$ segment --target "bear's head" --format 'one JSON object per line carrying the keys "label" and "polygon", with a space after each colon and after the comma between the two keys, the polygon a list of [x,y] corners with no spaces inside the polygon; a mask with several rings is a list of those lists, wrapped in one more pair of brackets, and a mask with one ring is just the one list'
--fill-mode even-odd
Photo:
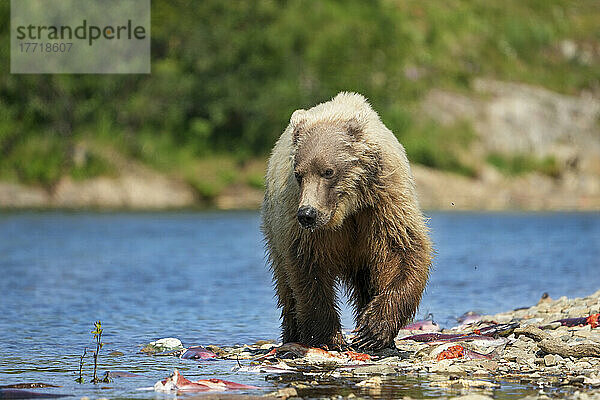
{"label": "bear's head", "polygon": [[292,115],[291,122],[293,129],[293,174],[299,190],[297,217],[299,223],[303,228],[311,230],[322,229],[334,229],[340,227],[348,216],[355,214],[360,209],[373,203],[372,189],[380,169],[379,157],[374,145],[367,143],[366,125],[355,118],[336,120],[312,120],[306,117],[307,111],[299,110]]}

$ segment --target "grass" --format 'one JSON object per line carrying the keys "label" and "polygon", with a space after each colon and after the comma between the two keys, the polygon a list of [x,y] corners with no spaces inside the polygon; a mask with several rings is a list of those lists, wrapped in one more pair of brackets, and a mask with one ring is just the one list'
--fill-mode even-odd
{"label": "grass", "polygon": [[475,138],[475,134],[470,123],[462,121],[450,126],[440,125],[431,121],[411,126],[398,136],[400,141],[405,147],[410,162],[423,165],[428,167],[447,171],[470,177],[476,176],[476,170],[467,156],[469,148]]}
{"label": "grass", "polygon": [[[598,0],[505,0],[497,3],[486,0],[431,2],[416,0],[391,0],[384,2],[286,2],[277,7],[271,2],[258,2],[249,9],[234,3],[214,9],[215,22],[208,30],[194,28],[202,6],[185,15],[167,2],[156,1],[152,6],[177,22],[171,27],[166,19],[157,24],[156,48],[167,48],[153,57],[153,76],[119,80],[115,77],[86,79],[76,76],[31,77],[9,76],[0,86],[0,179],[52,187],[63,175],[78,180],[116,174],[118,168],[92,149],[82,164],[74,163],[70,152],[79,139],[103,140],[126,156],[165,173],[188,181],[202,199],[211,201],[230,185],[245,185],[257,189],[263,188],[264,160],[293,107],[310,106],[342,90],[359,90],[369,97],[387,126],[400,138],[411,162],[467,176],[477,176],[477,164],[486,161],[510,177],[534,171],[557,177],[561,170],[553,158],[535,159],[525,155],[486,154],[476,161],[468,151],[474,139],[473,127],[463,121],[447,128],[421,117],[420,102],[430,89],[437,88],[471,94],[473,80],[479,77],[537,85],[565,94],[597,93],[600,74],[598,51],[600,8]],[[564,55],[560,45],[567,40],[577,48],[573,56]],[[65,124],[73,128],[68,139],[56,129]],[[216,47],[200,47],[189,37],[208,37],[202,44]],[[264,10],[264,21],[245,12]],[[0,14],[9,18],[9,5],[0,6]],[[324,34],[314,35],[315,29],[325,27]],[[197,50],[203,57],[193,57]]]}
{"label": "grass", "polygon": [[105,159],[93,149],[86,148],[80,162],[74,163],[72,155],[76,146],[72,145],[73,141],[48,135],[40,135],[34,137],[30,137],[26,140],[17,141],[12,148],[4,157],[0,157],[0,179],[28,184],[40,185],[49,188],[56,184],[61,177],[70,176],[75,180],[83,180],[103,176],[115,176],[117,171],[110,161]]}
{"label": "grass", "polygon": [[265,187],[265,179],[264,174],[249,174],[246,179],[246,184],[251,187],[256,189],[263,190]]}
{"label": "grass", "polygon": [[527,173],[536,172],[555,178],[560,177],[560,168],[555,158],[551,156],[540,158],[528,155],[506,155],[498,153],[493,153],[488,155],[487,162],[504,174],[508,176],[515,176],[522,175]]}
{"label": "grass", "polygon": [[70,174],[73,179],[79,181],[95,177],[104,176],[115,176],[117,172],[116,168],[105,159],[97,154],[91,152],[86,155],[82,164],[73,166],[70,170]]}
{"label": "grass", "polygon": [[59,180],[63,174],[65,169],[67,148],[62,141],[48,137],[41,136],[35,139],[17,143],[12,150],[7,156],[0,159],[0,166],[1,176],[8,180],[16,180],[28,184],[38,184],[49,187]]}
{"label": "grass", "polygon": [[411,56],[415,63],[436,76],[438,86],[469,89],[469,83],[473,77],[484,76],[505,80],[524,82],[545,87],[559,92],[572,94],[591,87],[600,77],[600,69],[580,56],[568,61],[560,52],[560,41],[570,40],[579,45],[597,41],[600,37],[597,21],[600,16],[600,6],[597,1],[587,0],[576,2],[561,0],[550,2],[539,0],[507,0],[500,2],[481,0],[464,1],[452,0],[440,4],[436,2],[423,2],[415,0],[403,1],[397,0],[396,3],[401,12],[413,17],[406,21],[405,29],[410,32],[414,48]]}

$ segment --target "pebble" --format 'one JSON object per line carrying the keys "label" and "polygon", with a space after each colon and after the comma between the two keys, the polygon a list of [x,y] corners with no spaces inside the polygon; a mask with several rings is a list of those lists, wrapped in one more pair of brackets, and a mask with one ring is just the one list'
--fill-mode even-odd
{"label": "pebble", "polygon": [[392,356],[394,357],[390,357],[384,358],[375,362],[375,364],[384,364],[395,365],[400,363],[400,358],[396,356]]}
{"label": "pebble", "polygon": [[550,322],[539,327],[542,329],[546,329],[553,330],[558,328],[562,325],[561,324],[560,322]]}
{"label": "pebble", "polygon": [[435,363],[429,367],[429,372],[435,373],[438,372],[447,372],[447,371],[449,367],[454,362],[451,360],[445,359]]}
{"label": "pebble", "polygon": [[494,317],[496,322],[499,323],[506,323],[511,322],[513,318],[512,314],[508,313],[504,314],[498,314]]}
{"label": "pebble", "polygon": [[381,386],[383,382],[381,377],[374,377],[362,381],[356,384],[357,386],[362,387],[379,387]]}
{"label": "pebble", "polygon": [[572,307],[567,310],[567,315],[570,317],[579,317],[587,314],[589,309],[588,307],[584,306],[574,306],[576,307]]}
{"label": "pebble", "polygon": [[144,353],[152,354],[171,351],[183,350],[183,346],[181,341],[176,338],[163,338],[158,340],[151,342],[144,346],[140,351]]}
{"label": "pebble", "polygon": [[467,394],[469,395],[465,395],[456,397],[452,397],[451,399],[456,400],[490,400],[493,398],[488,396],[479,394]]}
{"label": "pebble", "polygon": [[452,380],[438,381],[431,382],[430,386],[447,387],[457,387],[474,388],[493,389],[501,387],[496,383],[482,380],[460,379],[450,379]]}
{"label": "pebble", "polygon": [[544,357],[544,365],[548,367],[553,366],[557,364],[557,360],[555,355],[549,354],[545,356]]}
{"label": "pebble", "polygon": [[466,375],[466,370],[463,366],[456,364],[448,366],[446,370],[446,371],[448,374],[459,375]]}
{"label": "pebble", "polygon": [[591,326],[589,325],[587,325],[583,327],[576,327],[578,328],[573,331],[573,336],[581,337],[586,338],[590,336],[591,336],[592,330]]}
{"label": "pebble", "polygon": [[[517,337],[511,333],[505,343],[487,345],[485,354],[493,350],[493,359],[445,359],[438,362],[436,356],[443,348],[460,344],[468,350],[479,352],[473,342],[457,342],[442,344],[422,343],[396,339],[397,349],[380,354],[366,365],[325,372],[316,371],[306,375],[294,378],[296,388],[287,387],[268,395],[272,397],[290,398],[298,396],[297,389],[312,390],[320,385],[318,376],[351,380],[353,376],[362,378],[356,385],[376,397],[380,396],[389,384],[384,376],[403,374],[407,375],[430,376],[431,386],[450,388],[449,393],[442,393],[445,397],[467,388],[488,390],[500,387],[496,382],[506,380],[544,389],[548,387],[569,386],[569,397],[582,400],[600,400],[600,394],[593,395],[593,388],[600,388],[600,358],[589,357],[585,358],[562,357],[557,354],[546,354],[541,351],[537,341],[524,335]],[[600,343],[600,328],[592,328],[588,325],[581,327],[568,327],[554,321],[565,318],[588,316],[600,307],[600,291],[584,299],[569,299],[562,297],[555,301],[550,300],[527,309],[484,316],[482,321],[505,323],[517,320],[521,326],[531,325],[543,328],[543,333],[568,345],[579,343]],[[276,344],[264,342],[249,346],[235,346],[218,350],[226,354],[222,358],[241,356],[255,357],[259,354],[265,354]],[[467,333],[485,326],[487,322],[478,322],[469,327],[446,329],[441,333]],[[466,400],[489,400],[487,395],[472,393],[465,396],[452,398]],[[537,396],[531,395],[525,399],[549,399],[541,392]],[[307,367],[311,365],[309,361],[295,364]],[[399,338],[415,332],[400,332]],[[573,392],[573,386],[580,388],[578,392]],[[357,397],[350,392],[346,397]]]}
{"label": "pebble", "polygon": [[396,369],[393,366],[382,364],[378,365],[370,365],[356,368],[352,371],[354,375],[396,375],[397,373]]}
{"label": "pebble", "polygon": [[581,370],[590,368],[593,366],[588,362],[583,361],[575,364],[575,368]]}
{"label": "pebble", "polygon": [[585,376],[581,375],[577,376],[566,377],[568,378],[563,381],[563,385],[576,385],[583,384],[585,380]]}
{"label": "pebble", "polygon": [[298,396],[297,390],[294,388],[289,387],[291,388],[283,388],[271,393],[267,394],[266,397],[273,397],[282,398],[286,399],[290,397],[294,397]]}

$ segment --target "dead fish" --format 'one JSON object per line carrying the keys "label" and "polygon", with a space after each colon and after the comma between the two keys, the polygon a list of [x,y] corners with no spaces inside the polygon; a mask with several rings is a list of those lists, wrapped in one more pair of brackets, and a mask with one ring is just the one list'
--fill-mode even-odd
{"label": "dead fish", "polygon": [[473,311],[470,311],[465,313],[457,318],[457,322],[461,325],[459,326],[464,326],[480,321],[482,317],[482,315]]}
{"label": "dead fish", "polygon": [[0,389],[0,399],[21,399],[44,398],[56,398],[69,396],[70,395],[63,394],[45,393],[28,391],[24,390],[16,389]]}
{"label": "dead fish", "polygon": [[437,340],[426,343],[430,344],[451,343],[456,342],[477,342],[475,341],[484,342],[497,342],[498,340],[491,336],[480,335],[474,334],[466,334],[468,335],[463,335],[453,338],[446,339],[442,340]]}
{"label": "dead fish", "polygon": [[428,343],[426,342],[441,341],[445,341],[456,338],[465,336],[465,334],[454,334],[432,333],[426,333],[422,334],[411,335],[400,339],[401,340],[412,340],[418,342],[423,342]]}
{"label": "dead fish", "polygon": [[270,357],[277,356],[282,356],[288,353],[293,356],[298,357],[304,357],[311,353],[318,356],[327,357],[325,358],[331,357],[328,351],[321,349],[317,348],[313,348],[297,343],[286,343],[280,346],[273,349],[266,354],[255,359],[255,361],[262,361]]}
{"label": "dead fish", "polygon": [[215,358],[218,356],[209,350],[201,346],[194,346],[189,348],[183,352],[180,357],[182,359],[210,359]]}
{"label": "dead fish", "polygon": [[338,362],[342,361],[367,361],[371,359],[370,355],[363,353],[359,353],[352,351],[339,352],[335,351],[329,351],[322,349],[308,346],[298,343],[287,343],[271,350],[270,352],[263,356],[256,358],[255,361],[263,361],[269,358],[277,356],[277,357],[284,358],[288,355],[295,357],[308,358],[314,361],[327,361],[334,360]]}
{"label": "dead fish", "polygon": [[372,357],[368,354],[364,353],[360,353],[352,351],[344,351],[346,352],[341,353],[351,359],[349,360],[356,361],[370,361]]}
{"label": "dead fish", "polygon": [[4,385],[0,385],[0,389],[6,388],[7,389],[11,388],[12,389],[17,389],[44,388],[51,388],[62,387],[56,385],[48,384],[40,382],[36,382],[32,383],[23,383]]}
{"label": "dead fish", "polygon": [[474,330],[473,333],[481,335],[490,336],[504,336],[502,337],[508,336],[519,326],[519,322],[512,322],[514,323],[496,324],[477,329]]}
{"label": "dead fish", "polygon": [[420,321],[414,322],[402,328],[402,329],[414,331],[415,330],[427,331],[434,332],[440,331],[442,329],[431,319],[426,319]]}
{"label": "dead fish", "polygon": [[[471,333],[444,334],[442,333],[427,333],[408,336],[400,339],[401,340],[410,340],[427,343],[432,342],[442,342],[459,341],[479,339],[484,340],[493,340],[492,336],[507,336],[520,325],[517,323],[509,323],[505,324],[497,324],[477,329],[476,329]],[[485,337],[489,337],[491,339],[485,339]]]}
{"label": "dead fish", "polygon": [[237,366],[232,368],[232,372],[249,372],[262,373],[283,374],[296,373],[297,371],[296,369],[286,364],[281,360],[278,364],[274,365],[266,365],[266,364],[246,366]]}
{"label": "dead fish", "polygon": [[176,368],[172,375],[162,381],[158,381],[154,386],[154,390],[158,392],[170,392],[174,391],[179,392],[223,391],[229,390],[250,389],[259,389],[258,387],[236,383],[219,379],[211,379],[191,381],[182,376]]}
{"label": "dead fish", "polygon": [[437,355],[436,360],[440,361],[444,359],[452,359],[459,358],[469,360],[479,360],[483,359],[490,360],[494,358],[498,355],[499,349],[495,350],[488,354],[483,354],[469,349],[461,345],[454,345],[442,351]]}
{"label": "dead fish", "polygon": [[570,327],[579,326],[589,325],[593,328],[599,327],[600,313],[596,313],[586,317],[571,318],[561,319],[552,322],[560,322],[561,325]]}

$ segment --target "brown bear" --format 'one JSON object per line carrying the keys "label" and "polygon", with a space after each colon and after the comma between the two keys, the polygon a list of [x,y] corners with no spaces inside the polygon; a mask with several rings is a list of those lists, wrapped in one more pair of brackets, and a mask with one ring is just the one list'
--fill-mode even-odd
{"label": "brown bear", "polygon": [[268,163],[265,193],[262,210],[262,228],[271,265],[279,306],[282,310],[282,338],[284,342],[298,342],[310,345],[344,346],[336,298],[336,283],[344,283],[354,307],[357,327],[352,346],[364,350],[375,350],[393,346],[398,330],[413,318],[427,282],[432,255],[432,247],[424,217],[419,207],[413,179],[404,149],[363,96],[355,93],[342,92],[331,100],[307,110],[298,110],[293,113],[289,124],[274,147]]}

